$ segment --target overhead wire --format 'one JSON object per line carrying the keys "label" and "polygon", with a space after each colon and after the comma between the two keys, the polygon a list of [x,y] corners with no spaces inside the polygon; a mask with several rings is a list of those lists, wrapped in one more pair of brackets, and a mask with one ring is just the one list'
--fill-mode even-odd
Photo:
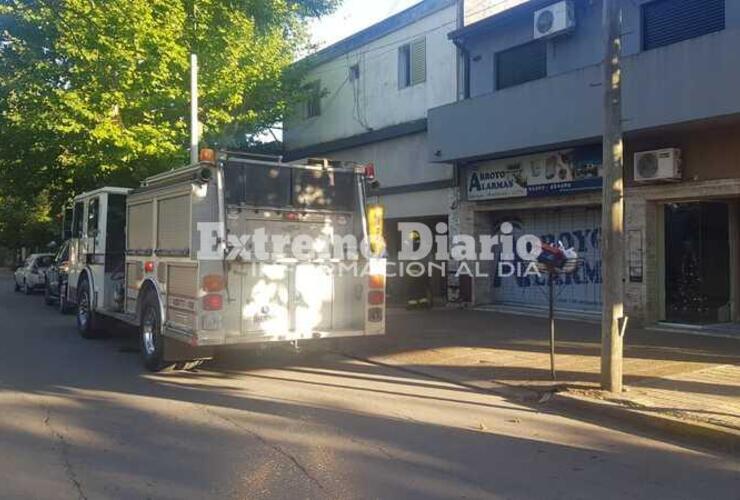
{"label": "overhead wire", "polygon": [[[391,47],[393,48],[368,59],[371,60],[394,51],[399,44],[403,44],[451,25],[457,25],[457,19],[456,19],[403,38],[396,39],[387,43],[359,51],[349,51],[345,54],[353,57],[366,56],[371,53]],[[475,15],[495,8],[512,0],[499,0],[498,2],[476,10],[470,11],[467,15]],[[339,70],[344,68],[340,59],[336,64],[336,68],[333,68],[327,64],[320,65],[324,68],[319,72],[312,72],[312,75],[319,75]],[[320,51],[306,57],[309,59],[322,51]],[[336,61],[340,56],[332,60]],[[523,3],[530,0],[525,0]]]}
{"label": "overhead wire", "polygon": [[[457,25],[459,20],[455,19],[420,32],[360,51],[349,51],[344,54],[344,59],[340,55],[333,59],[331,63],[322,65],[322,71],[311,71],[308,78],[313,78],[339,71],[346,71],[346,77],[330,95],[324,109],[329,109],[348,82],[351,83],[353,92],[353,118],[365,129],[372,130],[367,121],[366,117],[362,117],[360,113],[359,92],[356,81],[352,80],[349,69],[353,65],[349,59],[355,59],[358,65],[362,61],[361,72],[365,72],[368,62],[374,61],[385,55],[396,51],[399,46],[452,25]],[[466,16],[472,16],[495,8],[511,1],[512,0],[500,0],[495,3],[486,6],[466,13]],[[307,128],[314,125],[313,121],[304,120],[294,125],[293,128]],[[529,1],[525,0],[521,3]]]}

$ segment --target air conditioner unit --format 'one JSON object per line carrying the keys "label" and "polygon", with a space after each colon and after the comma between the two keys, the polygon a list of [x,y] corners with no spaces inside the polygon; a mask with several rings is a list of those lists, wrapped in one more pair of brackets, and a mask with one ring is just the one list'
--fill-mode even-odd
{"label": "air conditioner unit", "polygon": [[651,151],[636,153],[634,160],[634,176],[635,182],[677,181],[682,180],[682,175],[681,152],[679,149],[663,149],[661,150]]}
{"label": "air conditioner unit", "polygon": [[574,5],[572,0],[564,0],[551,5],[535,12],[534,17],[534,38],[537,39],[556,36],[568,33],[574,29],[576,24]]}

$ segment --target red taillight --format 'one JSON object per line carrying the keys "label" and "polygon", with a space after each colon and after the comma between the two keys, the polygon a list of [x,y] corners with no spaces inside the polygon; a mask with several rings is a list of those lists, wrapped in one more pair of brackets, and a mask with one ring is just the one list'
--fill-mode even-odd
{"label": "red taillight", "polygon": [[223,296],[213,294],[215,295],[207,295],[203,297],[203,310],[208,311],[218,311],[223,309]]}
{"label": "red taillight", "polygon": [[381,291],[372,291],[368,293],[368,303],[371,305],[382,305],[385,301],[385,293]]}
{"label": "red taillight", "polygon": [[146,273],[153,273],[154,271],[155,265],[154,267],[154,262],[150,261],[146,261],[144,265],[144,269]]}
{"label": "red taillight", "polygon": [[376,175],[375,169],[375,165],[371,163],[365,166],[365,174],[369,181],[370,180],[374,180]]}
{"label": "red taillight", "polygon": [[207,292],[219,292],[223,291],[225,287],[223,275],[206,275],[203,279],[203,289]]}
{"label": "red taillight", "polygon": [[370,275],[369,280],[369,287],[372,289],[385,289],[385,277],[381,275]]}

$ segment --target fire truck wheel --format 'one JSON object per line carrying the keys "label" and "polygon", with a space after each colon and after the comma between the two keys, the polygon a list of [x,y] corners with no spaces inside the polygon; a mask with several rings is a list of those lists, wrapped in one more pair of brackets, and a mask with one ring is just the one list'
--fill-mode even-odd
{"label": "fire truck wheel", "polygon": [[92,295],[90,286],[88,281],[85,277],[80,284],[77,300],[77,323],[78,331],[81,337],[87,339],[94,339],[101,337],[101,331],[98,326],[98,320],[92,308]]}
{"label": "fire truck wheel", "polygon": [[158,301],[154,295],[150,293],[144,297],[142,308],[142,313],[140,327],[140,346],[144,365],[146,369],[152,372],[159,372],[171,368],[172,365],[167,364],[164,360],[164,339],[162,335],[162,328],[161,313]]}

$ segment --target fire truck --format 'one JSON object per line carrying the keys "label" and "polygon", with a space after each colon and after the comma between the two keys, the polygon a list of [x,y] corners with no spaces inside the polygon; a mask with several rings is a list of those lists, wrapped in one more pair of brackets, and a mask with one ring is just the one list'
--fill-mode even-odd
{"label": "fire truck", "polygon": [[304,259],[292,255],[290,241],[326,242],[377,241],[382,231],[382,208],[366,205],[366,188],[375,176],[372,167],[325,161],[291,164],[267,157],[203,149],[198,163],[147,178],[138,189],[107,187],[76,196],[72,210],[69,273],[66,287],[60,291],[69,305],[76,306],[77,329],[84,339],[105,335],[104,319],[119,320],[137,326],[143,364],[150,371],[186,366],[211,358],[223,346],[260,345],[267,343],[320,343],[322,339],[383,335],[385,331],[385,263],[381,244],[364,245],[367,251],[307,252]]}

